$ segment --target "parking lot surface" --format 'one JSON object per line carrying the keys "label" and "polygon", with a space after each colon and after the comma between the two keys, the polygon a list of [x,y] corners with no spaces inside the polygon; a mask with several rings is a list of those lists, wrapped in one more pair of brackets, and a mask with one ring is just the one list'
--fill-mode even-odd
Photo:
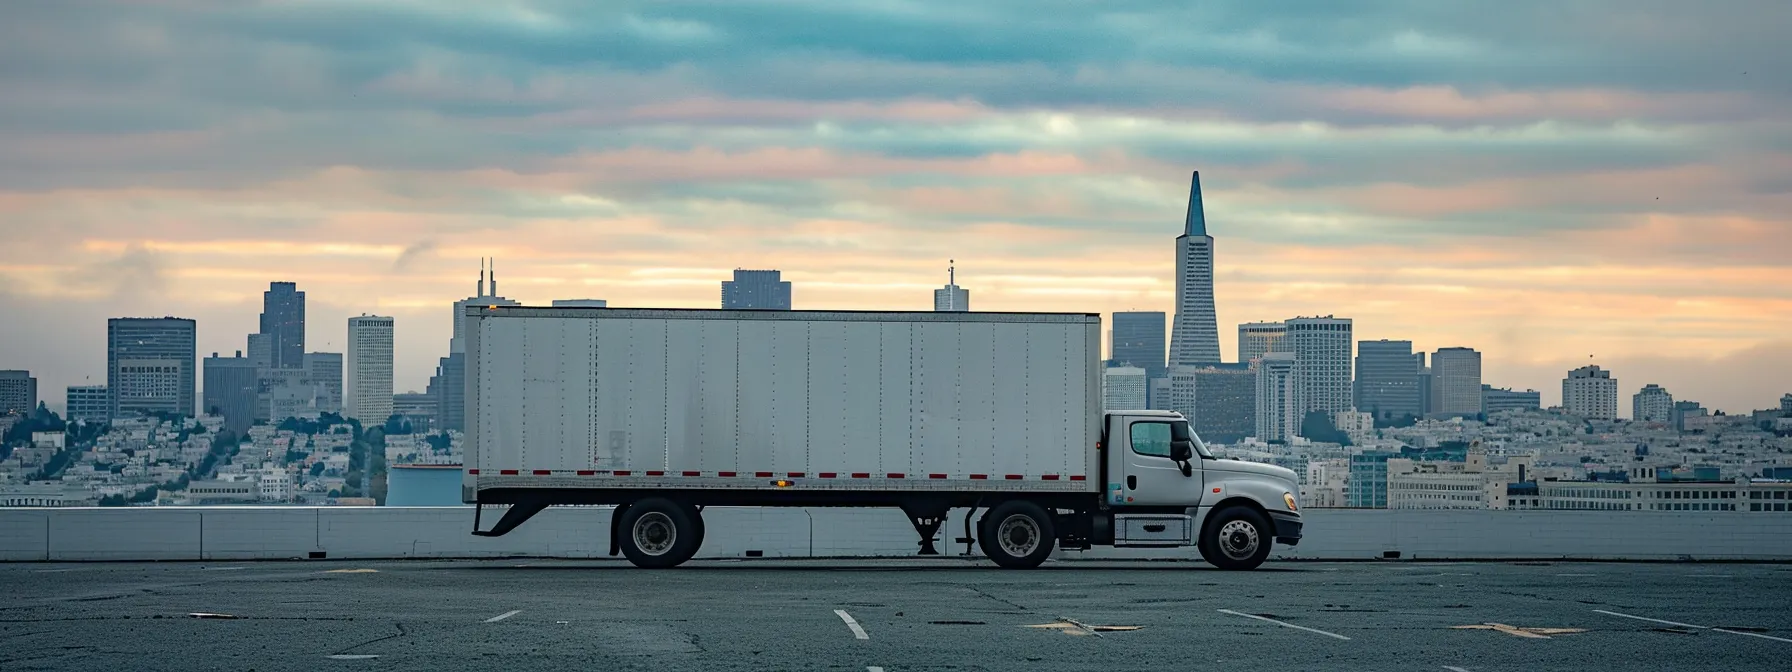
{"label": "parking lot surface", "polygon": [[272,562],[107,564],[16,564],[0,566],[0,670],[946,670],[1468,670],[1780,670],[1792,653],[1791,566],[1736,564],[1503,563],[1273,563],[1253,572],[1223,572],[1193,562],[1053,562],[1033,571],[1007,571],[973,559],[865,561],[713,561],[653,572],[609,561]]}

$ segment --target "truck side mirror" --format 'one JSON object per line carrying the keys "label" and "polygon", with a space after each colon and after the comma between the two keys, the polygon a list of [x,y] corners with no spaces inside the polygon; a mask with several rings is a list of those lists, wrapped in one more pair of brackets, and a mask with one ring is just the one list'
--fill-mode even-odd
{"label": "truck side mirror", "polygon": [[1194,454],[1193,443],[1189,441],[1172,441],[1170,445],[1170,459],[1177,462],[1187,462],[1192,460]]}

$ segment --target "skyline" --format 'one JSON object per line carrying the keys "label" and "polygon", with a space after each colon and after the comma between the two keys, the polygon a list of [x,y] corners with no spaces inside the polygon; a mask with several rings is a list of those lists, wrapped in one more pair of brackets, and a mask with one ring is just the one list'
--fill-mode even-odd
{"label": "skyline", "polygon": [[347,317],[371,312],[397,319],[397,390],[422,390],[450,326],[443,307],[464,296],[476,256],[504,257],[507,295],[529,304],[591,296],[619,306],[709,307],[728,268],[779,268],[798,288],[797,308],[927,309],[942,260],[956,259],[979,310],[1174,312],[1174,259],[1166,244],[1183,222],[1189,170],[1203,170],[1207,226],[1220,240],[1214,279],[1223,360],[1234,361],[1233,325],[1328,313],[1354,319],[1357,340],[1408,339],[1422,352],[1463,345],[1485,353],[1484,381],[1556,397],[1565,371],[1591,361],[1613,371],[1626,395],[1650,382],[1727,412],[1770,403],[1792,377],[1792,156],[1785,110],[1792,81],[1773,27],[1792,20],[1783,2],[1716,14],[1670,3],[1502,4],[1499,11],[1396,2],[1353,8],[1348,22],[1327,7],[1230,4],[1094,15],[1084,6],[1014,13],[929,3],[868,7],[612,5],[597,11],[554,5],[259,6],[205,14],[188,5],[84,2],[21,7],[1,31],[0,54],[33,66],[1,72],[0,117],[0,308],[34,318],[0,323],[0,368],[30,368],[45,391],[102,379],[106,318],[173,315],[199,320],[199,355],[241,349],[269,280],[295,281],[308,292],[309,350],[345,351]]}

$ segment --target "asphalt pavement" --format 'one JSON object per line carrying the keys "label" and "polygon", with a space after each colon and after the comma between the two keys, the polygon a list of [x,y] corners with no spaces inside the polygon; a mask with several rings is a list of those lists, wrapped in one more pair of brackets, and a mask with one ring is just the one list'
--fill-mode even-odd
{"label": "asphalt pavement", "polygon": [[1253,572],[1222,572],[1198,563],[1062,561],[1029,571],[1001,570],[986,562],[958,559],[868,561],[709,561],[657,572],[608,561],[355,561],[0,565],[0,670],[847,670],[1406,670],[1491,672],[1501,670],[1780,670],[1792,656],[1792,566],[1738,564],[1498,563],[1273,563]]}

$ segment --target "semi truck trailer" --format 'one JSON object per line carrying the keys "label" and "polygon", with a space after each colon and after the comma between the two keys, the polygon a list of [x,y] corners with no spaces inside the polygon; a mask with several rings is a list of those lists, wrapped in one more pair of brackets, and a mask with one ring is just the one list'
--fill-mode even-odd
{"label": "semi truck trailer", "polygon": [[[1215,457],[1180,414],[1163,410],[1103,410],[1100,315],[945,312],[780,311],[468,306],[466,316],[466,439],[463,499],[474,506],[474,535],[503,536],[549,506],[611,506],[610,551],[643,568],[675,567],[695,556],[703,542],[707,507],[885,507],[903,512],[920,537],[918,555],[939,554],[934,542],[952,509],[969,510],[959,542],[1007,568],[1035,568],[1057,549],[1195,546],[1205,560],[1223,569],[1252,569],[1264,562],[1275,543],[1297,544],[1303,534],[1294,472],[1285,468]],[[488,505],[505,511],[489,529],[480,520]]]}

